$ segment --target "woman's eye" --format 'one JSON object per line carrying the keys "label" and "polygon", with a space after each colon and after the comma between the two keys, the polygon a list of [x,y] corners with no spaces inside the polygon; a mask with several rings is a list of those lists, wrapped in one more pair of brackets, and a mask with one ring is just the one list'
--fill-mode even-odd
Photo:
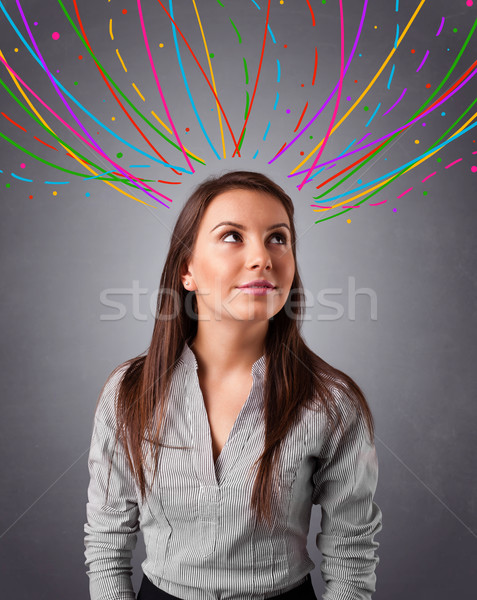
{"label": "woman's eye", "polygon": [[[281,241],[279,245],[282,244],[286,244],[287,240],[285,236],[279,233],[276,233],[269,237],[272,238],[277,238]],[[222,238],[223,242],[224,241],[229,237],[233,235],[238,236],[241,240],[241,236],[238,232],[234,231],[228,231]]]}

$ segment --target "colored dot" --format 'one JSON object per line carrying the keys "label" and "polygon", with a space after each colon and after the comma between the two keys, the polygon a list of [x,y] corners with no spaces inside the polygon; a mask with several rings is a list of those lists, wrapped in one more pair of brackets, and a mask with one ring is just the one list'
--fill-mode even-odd
{"label": "colored dot", "polygon": [[351,219],[347,219],[347,222],[348,224],[351,223]]}
{"label": "colored dot", "polygon": [[326,5],[324,4],[326,4],[326,0],[322,0],[322,4]]}
{"label": "colored dot", "polygon": [[209,54],[210,58],[214,58],[214,53],[211,53]]}
{"label": "colored dot", "polygon": [[300,155],[303,156],[304,155],[304,151],[300,151]]}
{"label": "colored dot", "polygon": [[423,191],[423,195],[426,196],[428,195],[428,191]]}
{"label": "colored dot", "polygon": [[428,90],[431,86],[431,85],[429,82],[427,85],[426,83],[426,88],[428,88]]}
{"label": "colored dot", "polygon": [[397,212],[397,208],[393,208],[393,212]]}
{"label": "colored dot", "polygon": [[78,85],[78,82],[76,81],[75,80],[74,85]]}
{"label": "colored dot", "polygon": [[368,111],[369,109],[368,105],[367,107],[366,105],[363,109],[364,111]]}
{"label": "colored dot", "polygon": [[7,189],[11,187],[12,186],[8,183],[7,182],[6,187]]}
{"label": "colored dot", "polygon": [[304,86],[304,84],[301,84],[302,89]]}
{"label": "colored dot", "polygon": [[18,48],[15,48],[14,51],[17,52],[19,51]]}
{"label": "colored dot", "polygon": [[349,96],[347,96],[346,100],[349,101],[351,101],[351,97]]}
{"label": "colored dot", "polygon": [[33,195],[30,195],[29,198],[30,200],[33,199]]}
{"label": "colored dot", "polygon": [[187,127],[186,129],[185,127],[185,131],[188,132],[190,131],[190,128]]}
{"label": "colored dot", "polygon": [[417,138],[414,142],[415,144],[419,144],[420,142]]}
{"label": "colored dot", "polygon": [[470,7],[473,6],[473,0],[467,0],[466,5]]}
{"label": "colored dot", "polygon": [[163,48],[164,46],[163,42],[162,44],[161,42],[159,45],[160,48]]}
{"label": "colored dot", "polygon": [[362,57],[362,53],[361,54],[360,52],[359,57]]}
{"label": "colored dot", "polygon": [[288,47],[287,44],[283,44],[285,45],[282,47],[287,48]]}
{"label": "colored dot", "polygon": [[38,22],[34,22],[34,26],[38,26]]}
{"label": "colored dot", "polygon": [[55,71],[58,73],[61,71],[58,69]]}
{"label": "colored dot", "polygon": [[362,180],[360,179],[358,179],[357,182],[358,184],[362,184]]}
{"label": "colored dot", "polygon": [[124,154],[120,152],[116,154],[117,158],[121,158],[123,155]]}
{"label": "colored dot", "polygon": [[58,40],[60,38],[60,34],[58,32],[54,32],[52,35],[53,40]]}
{"label": "colored dot", "polygon": [[426,123],[423,122],[422,125],[424,128],[426,125]]}
{"label": "colored dot", "polygon": [[282,4],[284,4],[284,0],[280,0],[280,4],[284,5]]}
{"label": "colored dot", "polygon": [[446,114],[447,113],[443,112],[442,111],[441,116],[445,116]]}
{"label": "colored dot", "polygon": [[57,195],[57,191],[53,191],[53,195],[56,196]]}
{"label": "colored dot", "polygon": [[411,53],[413,54],[417,51],[415,49],[411,49]]}
{"label": "colored dot", "polygon": [[112,118],[112,121],[116,121],[114,120],[116,119],[114,115]]}
{"label": "colored dot", "polygon": [[374,27],[376,30],[378,28],[376,24]]}
{"label": "colored dot", "polygon": [[457,28],[453,28],[453,32],[456,33],[458,32],[458,29]]}
{"label": "colored dot", "polygon": [[85,195],[86,197],[90,197],[90,193],[88,192],[86,192]]}
{"label": "colored dot", "polygon": [[83,58],[82,54],[81,56],[80,54],[78,57],[79,60],[82,60]]}
{"label": "colored dot", "polygon": [[24,169],[26,167],[25,163],[21,163],[20,166],[20,168]]}
{"label": "colored dot", "polygon": [[435,160],[439,163],[442,162],[442,158],[440,157],[439,157]]}
{"label": "colored dot", "polygon": [[471,170],[473,173],[477,173],[477,166],[473,166],[472,165]]}
{"label": "colored dot", "polygon": [[314,138],[313,137],[311,134],[309,137],[310,140]]}
{"label": "colored dot", "polygon": [[289,110],[288,108],[286,111],[287,114],[290,114],[291,112],[290,108]]}
{"label": "colored dot", "polygon": [[123,9],[122,12],[122,14],[127,14],[128,10],[127,12],[127,9]]}
{"label": "colored dot", "polygon": [[358,83],[358,80],[354,80],[354,83]]}

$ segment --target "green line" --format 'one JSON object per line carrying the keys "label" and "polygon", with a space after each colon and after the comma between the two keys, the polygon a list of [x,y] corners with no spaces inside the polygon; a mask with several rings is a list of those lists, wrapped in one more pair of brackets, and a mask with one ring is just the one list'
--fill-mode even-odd
{"label": "green line", "polygon": [[245,76],[245,84],[248,85],[249,83],[249,78],[247,64],[245,57],[243,57],[244,66]]}
{"label": "green line", "polygon": [[246,100],[244,116],[244,120],[246,119],[249,105],[249,94],[247,90],[246,93]]}
{"label": "green line", "polygon": [[458,124],[465,116],[477,102],[477,97],[469,106],[466,110],[447,130],[438,140],[431,145],[430,149],[439,144],[440,141]]}
{"label": "green line", "polygon": [[[135,112],[140,117],[162,138],[182,153],[181,147],[171,140],[155,127],[153,123],[143,115],[122,91],[104,68],[93,52],[92,52],[64,6],[62,0],[58,0],[59,3],[64,13],[80,40],[95,62],[101,69],[104,75],[116,90]],[[184,150],[189,157],[199,163],[205,165],[205,162],[195,157],[188,151],[184,149]]]}
{"label": "green line", "polygon": [[224,7],[224,3],[223,5],[222,2],[219,0],[217,0],[218,4],[223,7]]}
{"label": "green line", "polygon": [[245,136],[246,130],[246,129],[245,127],[243,134],[243,135],[238,148],[239,152],[240,152]]}
{"label": "green line", "polygon": [[242,42],[240,34],[237,28],[231,18],[229,18],[230,21],[238,37],[239,44],[243,43]]}
{"label": "green line", "polygon": [[[477,26],[477,19],[476,19],[461,49],[458,54],[456,59],[443,79],[437,88],[427,100],[411,117],[405,124],[406,125],[411,121],[428,105],[451,75],[461,57]],[[395,134],[387,140],[378,153],[372,155],[342,179],[322,194],[313,198],[317,200],[327,195],[335,189],[363,167],[372,159],[376,157],[385,150],[388,145],[405,130],[402,131]]]}

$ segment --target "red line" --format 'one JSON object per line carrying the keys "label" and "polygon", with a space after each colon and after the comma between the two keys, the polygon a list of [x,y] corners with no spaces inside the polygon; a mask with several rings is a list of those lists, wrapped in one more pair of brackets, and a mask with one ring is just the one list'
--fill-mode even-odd
{"label": "red line", "polygon": [[[79,14],[76,0],[73,0],[76,14],[82,33],[87,44],[93,55],[93,59],[106,85],[121,108],[130,121],[148,145],[161,160],[168,163],[167,159],[163,157],[138,126],[116,94],[104,74],[101,68],[96,61],[93,51],[83,26],[81,18]],[[171,169],[176,173],[179,174],[175,169]]]}
{"label": "red line", "polygon": [[315,83],[316,74],[317,70],[318,58],[318,54],[317,47],[315,47],[315,59],[313,76],[312,83],[312,87]]}
{"label": "red line", "polygon": [[2,111],[0,114],[1,114],[9,121],[16,126],[21,129],[25,132],[27,132],[27,130],[23,127],[14,121],[4,113]]}
{"label": "red line", "polygon": [[234,157],[236,152],[238,152],[238,147],[240,146],[252,108],[257,88],[261,70],[263,59],[266,41],[268,28],[270,8],[271,0],[268,0],[265,27],[261,53],[257,75],[250,103],[248,109],[245,121],[240,135],[239,140],[232,157]]}
{"label": "red line", "polygon": [[158,182],[166,184],[180,185],[183,182],[173,182],[161,180],[157,180]]}
{"label": "red line", "polygon": [[315,26],[315,16],[311,6],[309,0],[306,0],[312,17],[312,26]]}
{"label": "red line", "polygon": [[46,146],[56,151],[58,151],[58,149],[48,144],[35,136],[33,136],[35,140],[36,140]]}
{"label": "red line", "polygon": [[275,156],[277,156],[283,149],[286,145],[286,141],[282,146],[277,152]]}
{"label": "red line", "polygon": [[236,140],[224,110],[218,98],[218,97],[197,58],[186,39],[177,25],[175,21],[171,16],[160,0],[158,0],[159,3],[168,16],[170,20],[174,25],[185,43],[187,47],[197,64],[199,68],[207,82],[216,101],[223,115],[226,122],[234,144],[239,157],[240,157],[240,153],[238,150],[238,144]]}
{"label": "red line", "polygon": [[307,102],[302,112],[298,122],[294,130],[295,133],[298,129],[301,123],[306,111],[308,106],[308,102]]}

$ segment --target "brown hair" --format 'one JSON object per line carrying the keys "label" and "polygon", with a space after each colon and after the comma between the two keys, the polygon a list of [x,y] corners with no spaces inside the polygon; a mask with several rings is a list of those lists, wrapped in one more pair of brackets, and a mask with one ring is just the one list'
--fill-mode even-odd
{"label": "brown hair", "polygon": [[[143,500],[145,495],[144,457],[141,444],[146,435],[154,442],[154,479],[157,469],[161,429],[166,409],[174,367],[182,353],[185,342],[190,342],[197,333],[197,304],[195,293],[184,289],[181,278],[192,253],[203,214],[211,201],[222,192],[233,189],[251,189],[270,194],[280,200],[288,215],[291,227],[291,249],[296,262],[296,237],[293,202],[283,189],[263,174],[246,171],[236,171],[207,179],[196,188],[182,209],[175,225],[160,282],[155,321],[151,343],[146,352],[119,365],[112,373],[127,365],[119,386],[116,408],[117,429],[115,443],[120,439]],[[305,297],[297,265],[290,294],[281,310],[270,319],[265,341],[266,373],[264,385],[264,410],[265,436],[263,453],[260,458],[252,492],[251,505],[258,518],[270,522],[273,516],[271,506],[281,442],[297,421],[304,407],[312,407],[325,410],[328,420],[328,428],[333,430],[342,420],[338,404],[331,390],[337,390],[350,400],[353,407],[364,417],[371,439],[374,440],[374,424],[371,411],[359,386],[347,375],[324,361],[307,346],[300,333]],[[157,426],[154,433],[150,425],[157,414]],[[177,297],[180,305],[179,313],[173,318],[168,317],[177,311]],[[193,315],[184,305],[192,301]],[[294,295],[294,312],[291,313],[290,302]]]}

